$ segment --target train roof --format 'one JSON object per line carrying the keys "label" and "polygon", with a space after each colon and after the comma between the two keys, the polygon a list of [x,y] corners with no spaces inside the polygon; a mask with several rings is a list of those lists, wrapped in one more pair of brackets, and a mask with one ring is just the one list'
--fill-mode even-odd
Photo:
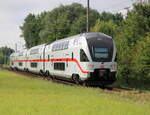
{"label": "train roof", "polygon": [[47,44],[42,44],[40,45],[39,45],[32,47],[27,50],[29,50],[37,48],[40,48],[46,45]]}
{"label": "train roof", "polygon": [[83,36],[87,37],[85,38],[88,39],[95,37],[106,38],[108,38],[112,39],[112,37],[107,35],[103,33],[97,32],[91,32],[89,33],[83,33]]}
{"label": "train roof", "polygon": [[112,37],[100,32],[90,32],[88,33],[84,33],[73,36],[62,39],[54,41],[52,44],[55,43],[63,41],[70,40],[75,38],[79,38],[86,37],[84,38],[89,39],[95,37],[99,37],[112,39]]}

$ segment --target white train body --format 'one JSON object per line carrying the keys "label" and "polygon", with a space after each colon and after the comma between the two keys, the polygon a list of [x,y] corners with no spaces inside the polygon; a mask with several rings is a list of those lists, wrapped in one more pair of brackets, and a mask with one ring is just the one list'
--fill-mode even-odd
{"label": "white train body", "polygon": [[[26,54],[27,56],[27,50],[23,50],[23,51],[18,52],[16,59],[17,58],[16,62],[17,62],[16,66],[17,64],[17,69],[21,70],[25,70],[25,69],[27,65],[25,64],[27,64],[25,60],[27,59]],[[20,62],[20,60],[21,60],[21,61]]]}
{"label": "white train body", "polygon": [[[113,40],[111,37],[101,33],[84,33],[86,34],[82,34],[75,36],[59,40],[47,45],[43,44],[45,45],[36,46],[28,50],[27,53],[26,57],[22,58],[19,58],[15,61],[12,59],[15,64],[16,61],[16,63],[20,61],[24,62],[26,66],[23,66],[25,70],[38,73],[44,73],[51,76],[56,77],[69,79],[78,82],[91,81],[95,81],[99,82],[103,84],[112,84],[116,79],[117,64],[115,60],[116,56],[116,48]],[[15,66],[11,66],[12,68]],[[20,67],[17,68],[20,69]]]}
{"label": "white train body", "polygon": [[10,64],[11,68],[19,69],[20,70],[24,70],[26,67],[26,63],[25,59],[26,61],[26,56],[27,50],[22,50],[24,51],[20,51],[16,52],[11,55],[10,56]]}
{"label": "white train body", "polygon": [[40,73],[44,71],[43,68],[44,70],[43,63],[44,63],[43,60],[44,58],[43,57],[45,46],[45,44],[37,46],[30,48],[27,52],[27,56],[26,61],[27,65],[26,70],[32,72],[36,73]]}
{"label": "white train body", "polygon": [[13,68],[17,68],[17,63],[14,61],[18,59],[15,58],[17,57],[16,54],[18,53],[12,53],[10,56],[9,61],[10,59],[10,66],[13,70]]}

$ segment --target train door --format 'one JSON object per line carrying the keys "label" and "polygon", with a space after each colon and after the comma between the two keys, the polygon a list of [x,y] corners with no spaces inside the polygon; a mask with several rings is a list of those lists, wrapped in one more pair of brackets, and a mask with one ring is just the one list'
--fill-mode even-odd
{"label": "train door", "polygon": [[70,55],[67,51],[64,55],[65,55],[65,63],[64,61],[65,65],[65,69],[64,70],[65,74],[64,72],[65,76],[65,77],[69,78],[70,70],[71,65],[70,67],[71,63],[70,65]]}
{"label": "train door", "polygon": [[74,52],[71,52],[71,58],[70,67],[71,71],[70,69],[71,73],[77,73],[76,68],[76,64],[78,63],[74,60],[76,60],[74,56]]}
{"label": "train door", "polygon": [[69,78],[73,75],[72,74],[76,72],[75,64],[76,64],[75,60],[74,59],[74,52],[68,52],[70,53],[66,53],[65,56],[66,61],[65,62],[65,73],[67,78]]}
{"label": "train door", "polygon": [[24,62],[25,64],[25,69],[27,69],[27,62],[28,58],[27,60],[27,51],[25,54],[25,58],[24,58],[26,61]]}
{"label": "train door", "polygon": [[[49,61],[50,59],[48,66],[51,66],[50,67],[50,74],[53,75],[54,75],[54,63],[53,58],[54,60],[54,54],[52,52],[49,56]],[[50,64],[51,65],[49,65],[49,64]]]}
{"label": "train door", "polygon": [[45,53],[46,49],[46,45],[44,45],[43,54],[42,58],[43,57],[42,61],[43,59],[42,63],[43,61],[43,68],[42,69],[44,73],[45,71],[45,64],[46,60],[45,62],[46,57]]}

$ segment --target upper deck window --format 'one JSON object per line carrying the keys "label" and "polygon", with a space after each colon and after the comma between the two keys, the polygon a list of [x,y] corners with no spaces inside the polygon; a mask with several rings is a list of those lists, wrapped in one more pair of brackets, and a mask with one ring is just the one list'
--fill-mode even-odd
{"label": "upper deck window", "polygon": [[31,55],[40,53],[39,52],[39,48],[35,48],[37,49],[31,49],[30,54]]}
{"label": "upper deck window", "polygon": [[52,46],[52,51],[57,51],[61,50],[68,49],[69,43],[69,41],[64,41],[66,42],[57,43]]}
{"label": "upper deck window", "polygon": [[21,52],[20,51],[19,56],[23,56],[23,52]]}

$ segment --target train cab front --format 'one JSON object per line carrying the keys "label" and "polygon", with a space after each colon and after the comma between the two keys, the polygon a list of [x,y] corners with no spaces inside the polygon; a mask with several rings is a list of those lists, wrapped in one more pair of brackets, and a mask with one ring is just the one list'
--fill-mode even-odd
{"label": "train cab front", "polygon": [[94,66],[93,71],[88,74],[89,81],[95,81],[101,84],[105,85],[109,85],[115,82],[116,80],[116,76],[117,64],[115,59],[116,55],[116,48],[113,39],[111,37],[104,34],[99,33],[97,34],[87,36],[87,40],[89,51],[91,55],[92,62]]}

